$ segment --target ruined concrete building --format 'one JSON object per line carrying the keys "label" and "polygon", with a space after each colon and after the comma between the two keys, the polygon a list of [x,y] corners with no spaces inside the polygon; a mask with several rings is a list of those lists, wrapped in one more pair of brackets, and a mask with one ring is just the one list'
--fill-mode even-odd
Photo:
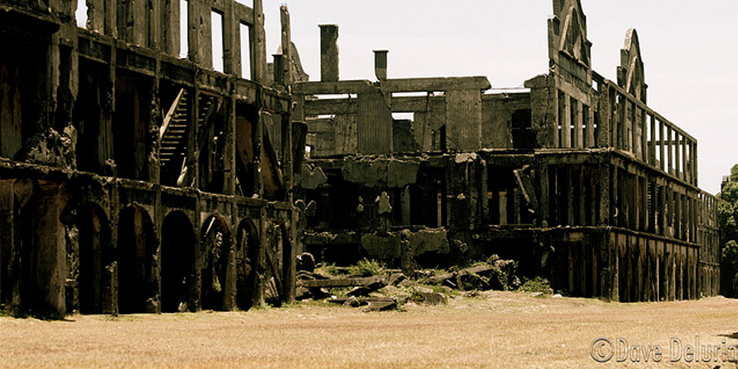
{"label": "ruined concrete building", "polygon": [[375,51],[376,82],[338,80],[337,26],[321,25],[321,82],[295,82],[296,117],[308,123],[307,146],[310,158],[303,166],[299,180],[308,229],[303,238],[305,248],[324,260],[347,264],[365,257],[384,259],[406,270],[480,259],[493,254],[518,260],[523,274],[548,276],[556,288],[575,296],[595,296],[614,301],[652,301],[696,298],[718,294],[719,256],[715,198],[699,189],[697,181],[697,143],[694,138],[648,106],[644,66],[636,30],[627,31],[616,82],[606,79],[592,69],[586,19],[579,0],[553,0],[554,15],[548,20],[549,72],[525,81],[525,92],[494,93],[486,77],[397,79],[388,78],[387,51]]}
{"label": "ruined concrete building", "polygon": [[[518,260],[523,274],[549,276],[556,287],[577,295],[624,301],[669,300],[717,294],[719,280],[715,198],[697,188],[697,140],[647,106],[645,74],[636,32],[628,31],[616,83],[592,71],[586,21],[578,0],[553,0],[555,15],[548,20],[550,71],[525,82],[526,92],[494,93],[485,77],[388,79],[386,51],[375,51],[376,82],[338,80],[337,26],[321,26],[321,82],[309,82],[291,40],[289,13],[281,8],[281,46],[272,63],[267,63],[262,0],[253,0],[253,8],[230,0],[79,0],[0,0],[0,303],[6,310],[62,316],[66,313],[164,312],[206,309],[226,310],[294,299],[296,251],[308,250],[321,260],[349,263],[364,257],[385,259],[410,273],[418,266],[448,265],[496,254]],[[77,6],[85,8],[87,19],[78,27]]]}
{"label": "ruined concrete building", "polygon": [[[262,0],[253,0],[253,8],[228,0],[211,1],[131,0],[1,0],[0,5],[0,241],[2,267],[0,301],[7,310],[62,316],[66,313],[117,313],[246,308],[269,301],[291,301],[294,297],[296,212],[292,204],[293,168],[300,168],[304,144],[298,144],[297,157],[293,157],[293,134],[298,143],[304,140],[305,126],[291,121],[291,98],[284,87],[272,85],[267,69]],[[289,14],[282,8],[284,54],[290,56]],[[74,12],[78,6],[86,8],[87,20],[78,27]],[[274,73],[289,78],[293,63],[278,63],[290,73]]]}

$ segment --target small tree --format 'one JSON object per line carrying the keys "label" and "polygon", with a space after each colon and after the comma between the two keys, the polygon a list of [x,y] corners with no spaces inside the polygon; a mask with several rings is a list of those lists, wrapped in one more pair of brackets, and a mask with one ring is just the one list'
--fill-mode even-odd
{"label": "small tree", "polygon": [[723,183],[721,191],[718,195],[718,222],[720,229],[722,252],[722,257],[723,271],[725,280],[724,287],[728,287],[728,291],[722,291],[724,295],[729,296],[738,297],[738,188],[738,163],[732,167],[728,181]]}

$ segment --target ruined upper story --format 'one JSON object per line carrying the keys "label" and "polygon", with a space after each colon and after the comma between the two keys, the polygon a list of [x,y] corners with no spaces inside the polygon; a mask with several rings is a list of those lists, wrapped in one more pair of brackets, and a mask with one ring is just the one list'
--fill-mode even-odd
{"label": "ruined upper story", "polygon": [[337,25],[321,25],[321,82],[298,82],[294,88],[298,102],[297,112],[309,125],[307,142],[311,157],[336,157],[358,154],[366,155],[491,151],[526,152],[557,149],[572,150],[596,149],[617,151],[675,179],[697,186],[697,140],[647,105],[644,65],[637,34],[634,29],[627,30],[616,81],[608,80],[593,70],[591,63],[591,43],[587,37],[587,20],[579,0],[553,0],[553,14],[548,21],[549,72],[525,81],[526,92],[493,92],[486,77],[428,78],[391,79],[387,77],[387,51],[375,51],[375,80],[343,81],[338,78]]}
{"label": "ruined upper story", "polygon": [[2,0],[0,4],[8,21],[21,19],[18,15],[55,25],[57,30],[61,25],[62,38],[72,39],[76,26],[96,35],[118,40],[133,48],[143,48],[159,51],[165,56],[189,60],[201,68],[210,69],[252,80],[261,81],[265,78],[266,62],[264,20],[262,0],[252,0],[252,7],[233,0],[132,0],[124,1],[102,0]]}
{"label": "ruined upper story", "polygon": [[274,60],[280,67],[269,70],[266,59],[264,18],[261,0],[253,0],[253,7],[231,0],[149,0],[113,1],[109,0],[33,1],[0,0],[0,95],[2,106],[0,121],[0,155],[3,160],[36,164],[179,187],[193,187],[216,193],[254,195],[281,198],[289,189],[293,154],[292,145],[291,98],[285,86],[297,71],[289,29],[289,13],[286,7],[281,7],[282,49]]}

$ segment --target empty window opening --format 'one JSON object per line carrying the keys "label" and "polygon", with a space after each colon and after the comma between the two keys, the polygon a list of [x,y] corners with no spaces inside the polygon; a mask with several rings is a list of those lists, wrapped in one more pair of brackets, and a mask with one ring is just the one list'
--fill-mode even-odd
{"label": "empty window opening", "polygon": [[188,56],[189,51],[188,40],[188,12],[188,0],[180,0],[180,20],[179,18],[180,26],[180,44],[179,57],[185,60]]}
{"label": "empty window opening", "polygon": [[319,94],[314,96],[320,100],[336,100],[353,99],[357,99],[359,95],[355,94]]}
{"label": "empty window opening", "polygon": [[78,0],[77,3],[77,8],[75,14],[77,26],[81,28],[87,28],[88,13],[88,9],[87,5],[86,0]]}
{"label": "empty window opening", "polygon": [[399,120],[414,121],[414,112],[392,112],[392,116],[393,120]]}
{"label": "empty window opening", "polygon": [[392,93],[392,97],[394,98],[405,97],[426,97],[430,94],[429,93],[424,91],[416,91],[412,92],[396,92]]}
{"label": "empty window opening", "polygon": [[306,145],[305,148],[305,158],[309,159],[313,150],[313,146],[311,145]]}
{"label": "empty window opening", "polygon": [[251,49],[250,45],[251,31],[250,27],[246,24],[240,23],[239,33],[240,41],[241,70],[241,77],[245,79],[252,79]]}
{"label": "empty window opening", "polygon": [[222,14],[216,11],[211,11],[211,30],[212,52],[212,63],[214,71],[223,72],[224,70],[224,61],[223,28],[223,18]]}
{"label": "empty window opening", "polygon": [[519,109],[514,112],[512,116],[512,124],[513,148],[530,149],[535,147],[535,134],[532,128],[531,109]]}
{"label": "empty window opening", "polygon": [[393,150],[396,152],[415,152],[419,148],[413,130],[414,116],[414,112],[392,112],[393,124]]}

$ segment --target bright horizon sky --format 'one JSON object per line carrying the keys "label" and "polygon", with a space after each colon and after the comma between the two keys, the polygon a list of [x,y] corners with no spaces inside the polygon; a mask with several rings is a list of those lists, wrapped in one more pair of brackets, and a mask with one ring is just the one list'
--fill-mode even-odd
{"label": "bright horizon sky", "polygon": [[[522,87],[524,81],[548,71],[547,18],[553,13],[552,0],[499,1],[495,0],[464,0],[451,7],[447,1],[395,0],[293,0],[286,3],[290,11],[292,23],[292,38],[298,49],[303,65],[311,80],[320,79],[320,39],[319,24],[339,24],[339,71],[341,79],[374,79],[373,50],[388,49],[388,78],[463,76],[486,76],[494,88]],[[648,85],[648,105],[698,140],[699,187],[713,194],[719,192],[721,180],[738,161],[738,0],[697,0],[633,0],[607,1],[581,0],[587,18],[588,39],[592,42],[592,65],[594,70],[610,80],[615,80],[627,29],[637,28],[645,67],[645,78]],[[279,8],[285,0],[264,0],[268,55],[276,53],[280,43]]]}

